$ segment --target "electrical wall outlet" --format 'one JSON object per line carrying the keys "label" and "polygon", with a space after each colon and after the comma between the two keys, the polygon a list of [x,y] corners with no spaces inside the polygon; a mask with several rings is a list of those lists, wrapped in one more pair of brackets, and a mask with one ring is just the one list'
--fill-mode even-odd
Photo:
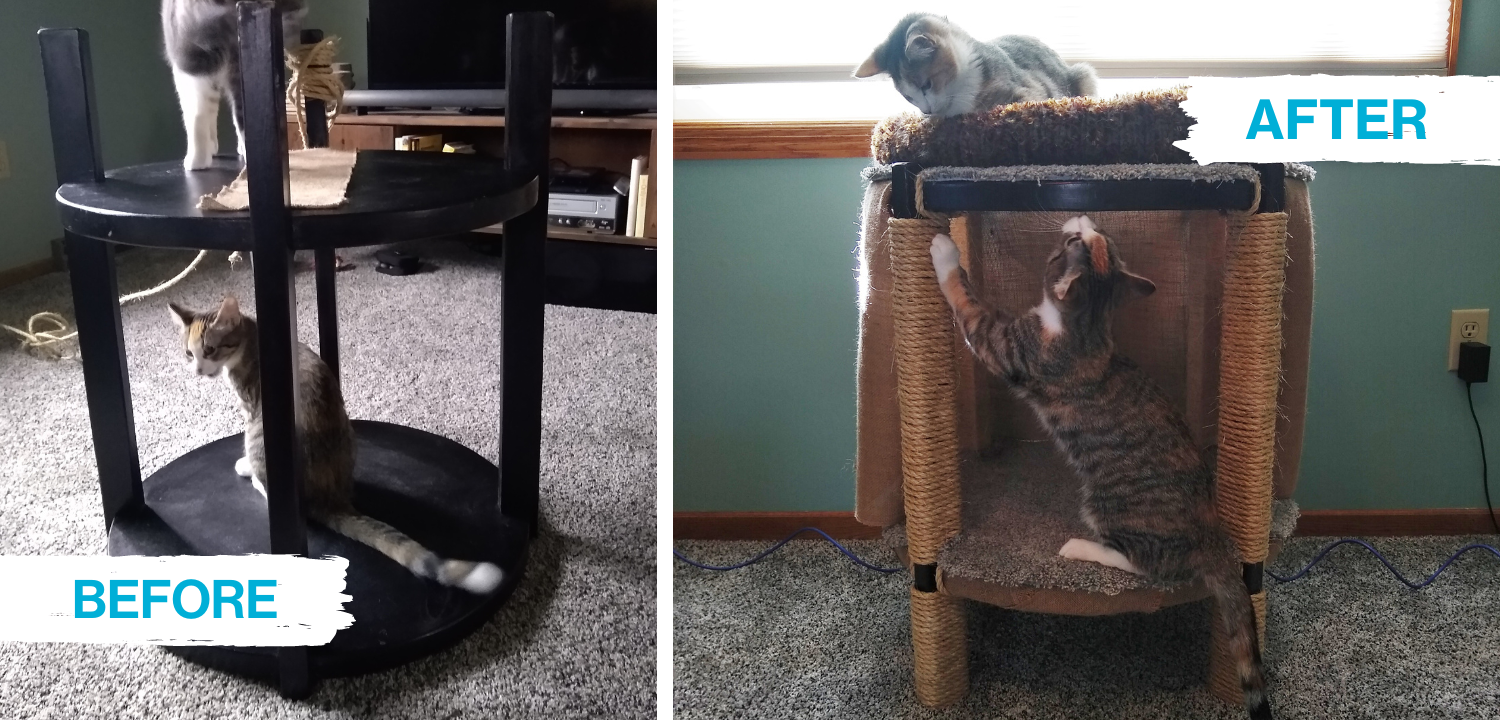
{"label": "electrical wall outlet", "polygon": [[0,180],[7,180],[11,175],[7,144],[4,141],[0,141]]}
{"label": "electrical wall outlet", "polygon": [[1451,315],[1450,334],[1448,349],[1448,371],[1455,371],[1458,367],[1458,355],[1460,343],[1470,341],[1488,344],[1487,336],[1489,313],[1489,309],[1468,309],[1466,310],[1453,310]]}

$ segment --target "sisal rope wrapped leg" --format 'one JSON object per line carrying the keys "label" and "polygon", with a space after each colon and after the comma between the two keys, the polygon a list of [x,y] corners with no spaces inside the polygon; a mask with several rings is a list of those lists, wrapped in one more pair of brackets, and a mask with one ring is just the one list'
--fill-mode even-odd
{"label": "sisal rope wrapped leg", "polygon": [[930,707],[943,707],[962,699],[968,689],[966,627],[963,600],[940,592],[926,593],[913,588],[910,590],[912,635],[914,652],[915,690],[919,702]]}
{"label": "sisal rope wrapped leg", "polygon": [[[960,510],[956,400],[957,375],[953,360],[954,332],[951,312],[938,286],[930,254],[933,235],[948,232],[947,220],[890,218],[887,230],[892,260],[893,298],[904,497],[908,548],[912,564],[935,564],[943,544],[960,530]],[[912,589],[911,604],[916,693],[923,705],[940,706],[956,701],[968,691],[966,627],[961,600],[941,593]]]}
{"label": "sisal rope wrapped leg", "polygon": [[[1217,510],[1244,563],[1263,563],[1268,556],[1280,363],[1282,300],[1285,278],[1287,213],[1258,213],[1250,216],[1226,260],[1223,297],[1218,464],[1217,469]],[[1214,621],[1210,681],[1213,692],[1222,699],[1237,704],[1244,702],[1238,675],[1226,652],[1226,639],[1218,621]],[[1265,590],[1251,597],[1255,611],[1260,644],[1264,649],[1266,609]]]}

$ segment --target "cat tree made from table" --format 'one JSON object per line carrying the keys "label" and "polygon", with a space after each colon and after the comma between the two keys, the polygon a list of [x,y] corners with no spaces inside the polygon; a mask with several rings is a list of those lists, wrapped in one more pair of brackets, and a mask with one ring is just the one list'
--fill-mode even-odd
{"label": "cat tree made from table", "polygon": [[[912,571],[911,608],[916,694],[925,705],[945,706],[966,694],[968,683],[964,598],[1024,611],[1079,615],[1143,612],[1208,597],[1201,583],[1165,587],[1113,568],[1059,558],[1057,551],[1069,537],[1091,537],[1079,516],[1078,479],[1043,434],[1030,412],[976,361],[962,341],[936,281],[929,250],[934,233],[953,234],[977,293],[987,302],[1017,315],[1038,304],[1045,260],[1061,239],[1059,228],[1068,217],[1085,212],[1117,243],[1132,271],[1156,281],[1155,294],[1117,311],[1116,347],[1142,367],[1183,412],[1202,447],[1217,446],[1216,495],[1220,514],[1239,551],[1263,637],[1266,618],[1263,568],[1296,523],[1295,490],[1302,439],[1312,298],[1312,231],[1306,166],[1197,165],[1171,142],[1185,138],[1191,121],[1179,108],[1180,91],[1102,100],[1075,98],[1015,104],[956,118],[895,117],[876,126],[862,222],[858,390],[857,519],[882,528]],[[1243,702],[1238,678],[1223,654],[1224,634],[1213,622],[1210,688],[1225,701]]]}
{"label": "cat tree made from table", "polygon": [[[227,184],[241,172],[238,157],[220,157],[206,170],[185,172],[180,160],[103,171],[88,35],[79,29],[46,29],[39,32],[59,186],[56,196],[64,230],[85,386],[111,555],[217,555],[267,553],[347,557],[345,608],[355,619],[327,645],[309,648],[193,646],[168,648],[196,663],[277,682],[286,697],[306,697],[316,679],[384,670],[452,645],[484,624],[513,592],[524,572],[527,547],[538,526],[543,322],[543,258],[551,98],[552,20],[549,13],[519,13],[507,17],[506,159],[436,153],[361,151],[349,182],[346,204],[332,209],[289,210],[285,78],[281,15],[269,1],[238,3],[249,211],[204,212],[197,201]],[[495,314],[502,339],[498,466],[455,441],[401,425],[355,420],[354,504],[361,512],[393,525],[441,556],[494,562],[506,571],[505,581],[489,594],[473,594],[425,580],[369,548],[303,519],[300,452],[295,428],[297,328],[292,256],[297,249],[314,251],[320,354],[336,374],[339,368],[334,276],[335,248],[390,243],[473,230],[505,222],[504,256]],[[136,441],[114,262],[114,244],[253,252],[266,464],[265,499],[233,471],[243,447],[240,435],[221,438],[169,462],[143,482]],[[321,101],[307,100],[310,144],[327,144]]]}

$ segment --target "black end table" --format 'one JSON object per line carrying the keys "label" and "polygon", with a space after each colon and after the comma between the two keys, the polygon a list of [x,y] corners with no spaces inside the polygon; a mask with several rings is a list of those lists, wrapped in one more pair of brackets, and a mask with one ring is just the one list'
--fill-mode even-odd
{"label": "black end table", "polygon": [[[281,17],[270,2],[238,3],[250,211],[209,214],[196,209],[197,199],[228,184],[240,171],[238,158],[220,158],[206,171],[185,171],[179,160],[106,171],[102,169],[88,34],[80,29],[44,29],[40,35],[64,230],[110,555],[147,555],[276,553],[349,558],[347,606],[356,622],[321,648],[179,647],[170,650],[202,665],[277,682],[286,697],[306,697],[316,679],[385,669],[452,645],[487,621],[506,600],[522,577],[528,543],[537,532],[543,331],[543,258],[551,97],[552,19],[549,13],[518,13],[507,18],[506,159],[396,151],[360,153],[343,207],[324,210],[289,210]],[[424,580],[370,548],[304,520],[301,507],[302,465],[294,423],[297,337],[292,252],[314,249],[321,356],[338,373],[333,249],[381,244],[470,230],[505,222],[501,295],[496,309],[502,336],[502,400],[498,418],[499,467],[450,439],[399,425],[356,420],[355,502],[360,511],[394,525],[441,556],[494,562],[506,571],[506,581],[491,594],[477,595]],[[114,244],[253,252],[267,466],[265,501],[232,468],[243,450],[239,434],[191,450],[142,481],[135,436],[114,262]],[[321,103],[309,100],[310,138],[326,142]]]}

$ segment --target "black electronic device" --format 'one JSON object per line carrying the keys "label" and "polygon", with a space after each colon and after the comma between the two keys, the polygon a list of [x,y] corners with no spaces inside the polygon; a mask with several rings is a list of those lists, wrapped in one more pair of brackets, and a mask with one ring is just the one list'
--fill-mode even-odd
{"label": "black electronic device", "polygon": [[1459,359],[1457,373],[1459,378],[1468,383],[1482,383],[1487,382],[1490,351],[1490,346],[1486,344],[1467,340],[1459,345]]}
{"label": "black electronic device", "polygon": [[570,168],[560,169],[555,167],[549,185],[548,224],[553,227],[566,228],[593,234],[622,234],[627,217],[628,198],[615,189],[622,175],[600,168]]}
{"label": "black electronic device", "polygon": [[644,112],[656,108],[656,0],[368,0],[366,90],[346,92],[345,105],[360,106],[445,107],[479,109],[505,106],[505,18],[510,13],[543,9],[554,16],[554,110]]}
{"label": "black electronic device", "polygon": [[376,271],[385,274],[399,276],[414,274],[420,270],[421,264],[420,258],[414,254],[397,250],[385,249],[375,252],[377,262]]}

